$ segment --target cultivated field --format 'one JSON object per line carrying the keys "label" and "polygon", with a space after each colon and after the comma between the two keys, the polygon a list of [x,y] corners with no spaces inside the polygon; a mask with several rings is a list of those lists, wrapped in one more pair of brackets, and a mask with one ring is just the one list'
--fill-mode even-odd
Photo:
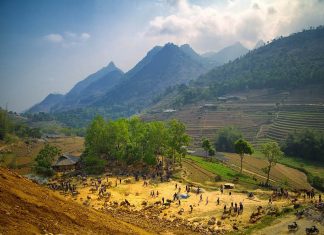
{"label": "cultivated field", "polygon": [[202,137],[213,139],[220,128],[231,125],[236,127],[241,130],[245,138],[253,144],[257,148],[263,143],[268,140],[282,141],[286,138],[288,133],[296,130],[300,130],[304,128],[313,128],[317,130],[324,130],[324,98],[323,87],[308,87],[301,89],[288,91],[258,90],[252,90],[230,94],[242,98],[239,100],[223,102],[213,100],[185,106],[179,108],[174,112],[166,113],[162,111],[171,107],[165,107],[164,104],[157,104],[154,108],[142,116],[146,120],[166,120],[174,118],[178,119],[186,124],[188,133],[193,139],[193,147],[200,146]]}

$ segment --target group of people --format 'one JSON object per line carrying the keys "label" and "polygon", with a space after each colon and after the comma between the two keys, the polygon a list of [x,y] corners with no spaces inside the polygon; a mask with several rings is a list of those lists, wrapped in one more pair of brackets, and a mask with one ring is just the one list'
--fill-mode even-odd
{"label": "group of people", "polygon": [[69,181],[62,181],[59,183],[49,183],[48,186],[50,189],[55,190],[61,190],[65,192],[71,192],[71,193],[76,191],[76,184],[71,184],[71,182]]}
{"label": "group of people", "polygon": [[150,196],[153,197],[158,197],[159,196],[159,192],[157,189],[156,194],[154,190],[153,189],[150,193]]}
{"label": "group of people", "polygon": [[231,207],[230,205],[228,212],[227,210],[227,206],[225,204],[224,207],[224,213],[225,213],[229,212],[227,213],[232,214],[232,212],[235,214],[239,215],[243,213],[243,208],[244,210],[243,203],[241,202],[239,202],[239,206],[235,201],[235,205],[232,201],[231,203]]}

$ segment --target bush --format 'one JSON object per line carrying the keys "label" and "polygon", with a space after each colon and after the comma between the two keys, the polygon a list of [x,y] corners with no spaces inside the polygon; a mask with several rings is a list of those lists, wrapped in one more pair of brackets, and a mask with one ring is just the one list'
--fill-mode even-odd
{"label": "bush", "polygon": [[312,182],[313,183],[311,183],[313,187],[318,189],[322,191],[324,191],[324,178],[318,177],[320,176],[315,176],[314,178],[313,176]]}
{"label": "bush", "polygon": [[37,165],[34,168],[37,173],[44,176],[49,177],[50,177],[54,175],[54,171],[53,169],[49,167],[45,167]]}
{"label": "bush", "polygon": [[324,162],[324,160],[322,157],[324,154],[324,132],[317,131],[309,129],[305,129],[299,132],[294,132],[289,134],[282,147],[285,154],[289,156],[293,156],[301,158],[320,162]]}
{"label": "bush", "polygon": [[8,134],[8,132],[5,136],[4,140],[7,144],[12,143],[14,143],[18,141],[20,139],[18,137],[12,134]]}
{"label": "bush", "polygon": [[85,165],[85,170],[87,174],[91,174],[98,175],[103,173],[105,169],[106,161],[98,157],[92,156],[87,156],[82,159],[83,161],[84,167]]}
{"label": "bush", "polygon": [[216,175],[215,178],[215,182],[217,182],[222,181],[222,177],[220,175]]}
{"label": "bush", "polygon": [[57,156],[61,153],[61,150],[58,148],[54,146],[48,145],[50,144],[45,144],[44,148],[40,150],[40,151],[36,157],[35,160],[35,164],[34,169],[38,174],[46,176],[51,176],[55,173],[54,172],[51,166],[54,159]]}

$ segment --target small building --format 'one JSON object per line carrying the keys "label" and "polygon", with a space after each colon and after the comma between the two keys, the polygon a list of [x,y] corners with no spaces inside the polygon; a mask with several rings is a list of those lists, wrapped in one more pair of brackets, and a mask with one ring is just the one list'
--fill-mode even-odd
{"label": "small building", "polygon": [[80,161],[80,157],[78,157],[66,154],[62,154],[52,166],[55,171],[68,171],[77,169]]}
{"label": "small building", "polygon": [[164,112],[162,113],[172,113],[177,111],[174,109],[167,109],[162,111]]}

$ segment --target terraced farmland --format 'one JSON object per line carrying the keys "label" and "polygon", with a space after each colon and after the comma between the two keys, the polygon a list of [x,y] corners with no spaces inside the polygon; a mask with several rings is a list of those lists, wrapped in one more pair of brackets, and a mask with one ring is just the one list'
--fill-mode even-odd
{"label": "terraced farmland", "polygon": [[293,108],[291,107],[284,108],[284,111],[280,111],[274,121],[270,126],[266,134],[267,137],[274,140],[279,141],[279,142],[283,140],[287,137],[289,133],[307,128],[324,131],[324,106],[320,105],[312,105],[306,106],[304,105],[298,108],[296,107]]}
{"label": "terraced farmland", "polygon": [[174,118],[178,119],[185,123],[188,133],[193,139],[193,147],[200,147],[202,137],[206,137],[213,140],[218,130],[225,126],[234,126],[242,131],[244,137],[249,141],[257,148],[263,143],[269,140],[281,141],[286,138],[289,132],[306,128],[313,128],[319,130],[324,130],[324,100],[323,87],[308,87],[306,88],[290,91],[260,90],[253,90],[228,95],[234,95],[242,98],[239,100],[223,102],[215,100],[210,100],[203,103],[189,105],[178,108],[175,112],[169,113],[165,113],[161,110],[171,107],[164,107],[159,103],[154,111],[146,113],[143,117],[146,120],[166,120]]}

